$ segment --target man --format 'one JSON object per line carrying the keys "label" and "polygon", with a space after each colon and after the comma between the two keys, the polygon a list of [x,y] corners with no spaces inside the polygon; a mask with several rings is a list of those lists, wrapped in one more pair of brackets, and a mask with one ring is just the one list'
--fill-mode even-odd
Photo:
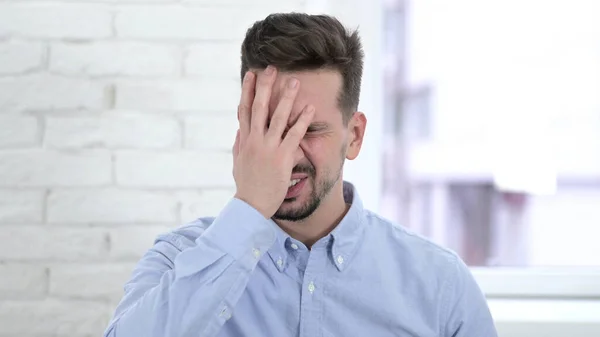
{"label": "man", "polygon": [[363,52],[357,32],[348,32],[335,18],[294,13],[271,15],[249,28],[242,46],[242,93],[238,111],[239,129],[233,149],[236,194],[216,218],[203,218],[160,237],[140,261],[125,287],[125,294],[104,336],[117,337],[343,336],[495,337],[496,331],[484,298],[464,263],[455,255],[364,209],[356,189],[342,179],[343,160],[356,158],[360,151],[366,126],[366,115],[357,111],[363,64]]}

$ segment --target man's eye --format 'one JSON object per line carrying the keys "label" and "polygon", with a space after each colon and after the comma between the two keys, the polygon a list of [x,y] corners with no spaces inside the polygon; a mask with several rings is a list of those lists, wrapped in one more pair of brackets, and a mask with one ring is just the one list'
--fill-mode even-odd
{"label": "man's eye", "polygon": [[316,132],[323,131],[324,129],[323,127],[317,126],[310,126],[307,128],[307,132]]}

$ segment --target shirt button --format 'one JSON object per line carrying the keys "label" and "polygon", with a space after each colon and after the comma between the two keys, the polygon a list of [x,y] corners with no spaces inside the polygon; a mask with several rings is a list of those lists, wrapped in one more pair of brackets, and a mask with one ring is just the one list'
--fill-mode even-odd
{"label": "shirt button", "polygon": [[254,247],[253,252],[254,257],[258,259],[260,256],[260,250],[255,248]]}
{"label": "shirt button", "polygon": [[299,248],[298,245],[297,245],[294,243],[292,243],[291,246],[292,249],[297,250]]}
{"label": "shirt button", "polygon": [[315,286],[313,282],[311,281],[308,286],[308,289],[311,294],[315,291]]}
{"label": "shirt button", "polygon": [[344,263],[344,259],[341,255],[337,257],[337,263],[340,264],[340,265]]}
{"label": "shirt button", "polygon": [[278,258],[277,263],[278,266],[281,267],[283,266],[283,262],[282,258]]}
{"label": "shirt button", "polygon": [[225,318],[225,320],[227,320],[231,318],[231,314],[229,312],[227,307],[225,307],[227,306],[223,307],[222,312],[221,310],[220,316]]}

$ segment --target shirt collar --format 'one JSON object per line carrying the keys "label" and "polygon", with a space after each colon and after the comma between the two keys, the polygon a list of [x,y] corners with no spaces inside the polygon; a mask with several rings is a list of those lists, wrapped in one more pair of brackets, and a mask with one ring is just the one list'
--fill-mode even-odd
{"label": "shirt collar", "polygon": [[289,245],[289,242],[292,238],[284,231],[272,220],[269,220],[275,228],[276,236],[275,242],[272,247],[268,250],[268,254],[278,270],[281,272],[283,272],[287,266],[287,262],[288,254],[286,249],[286,245]]}
{"label": "shirt collar", "polygon": [[[363,224],[364,212],[363,205],[354,185],[345,181],[343,183],[343,191],[345,202],[351,205],[347,213],[336,227],[328,236],[333,243],[328,245],[331,249],[329,253],[333,263],[339,271],[343,271],[351,262],[363,232],[364,228]],[[290,245],[293,239],[285,232],[272,220],[276,233],[276,240],[274,244],[268,251],[270,257],[277,268],[280,272],[284,271],[287,266],[288,253],[286,247]]]}
{"label": "shirt collar", "polygon": [[364,214],[363,205],[354,185],[348,182],[344,182],[343,191],[344,189],[344,198],[346,203],[351,205],[349,210],[337,226],[331,233],[333,240],[331,247],[331,255],[334,264],[340,272],[351,262],[363,232],[364,228],[363,224]]}

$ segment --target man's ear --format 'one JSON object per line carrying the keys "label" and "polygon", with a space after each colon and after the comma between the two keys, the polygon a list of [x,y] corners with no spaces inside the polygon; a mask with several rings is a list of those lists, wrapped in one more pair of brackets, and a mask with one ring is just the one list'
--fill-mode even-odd
{"label": "man's ear", "polygon": [[348,147],[346,151],[346,158],[349,160],[354,160],[358,155],[362,146],[363,141],[366,128],[367,122],[366,116],[361,112],[355,112],[352,117],[348,123],[349,138]]}

